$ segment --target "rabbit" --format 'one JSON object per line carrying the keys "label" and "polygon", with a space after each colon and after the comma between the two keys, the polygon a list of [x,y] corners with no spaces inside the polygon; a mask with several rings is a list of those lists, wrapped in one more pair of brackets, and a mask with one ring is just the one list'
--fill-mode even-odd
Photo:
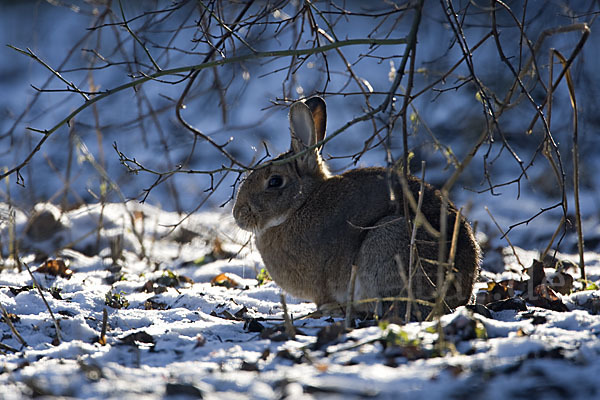
{"label": "rabbit", "polygon": [[[399,172],[379,167],[357,168],[332,176],[316,145],[324,139],[326,127],[326,104],[322,98],[315,96],[292,104],[289,111],[291,142],[290,150],[252,170],[240,185],[233,209],[234,219],[240,228],[254,233],[256,246],[271,277],[282,289],[295,297],[312,301],[320,308],[333,303],[345,305],[348,299],[352,265],[357,266],[353,297],[359,311],[376,312],[375,303],[357,301],[407,295],[407,283],[411,236],[403,210],[403,194]],[[446,310],[469,303],[480,263],[480,250],[469,223],[461,216],[453,273],[455,277],[447,289],[445,300]],[[431,302],[435,300],[438,277],[438,241],[420,226],[416,239],[418,256],[414,264],[411,289],[414,298]],[[431,225],[439,231],[442,194],[424,182],[424,193],[421,211]],[[451,238],[457,211],[456,206],[448,202],[447,237]],[[408,186],[416,200],[422,183],[418,178],[408,175]],[[406,302],[396,302],[397,312],[405,312]],[[278,163],[291,157],[290,162]]]}

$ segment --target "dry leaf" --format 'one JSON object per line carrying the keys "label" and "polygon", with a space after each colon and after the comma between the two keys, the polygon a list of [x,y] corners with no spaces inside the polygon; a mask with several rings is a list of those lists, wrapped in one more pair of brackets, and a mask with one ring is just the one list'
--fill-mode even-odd
{"label": "dry leaf", "polygon": [[239,286],[238,282],[229,277],[224,273],[222,273],[218,275],[211,279],[211,284],[214,286],[223,286],[229,289],[234,288]]}
{"label": "dry leaf", "polygon": [[540,284],[535,287],[531,293],[527,293],[524,297],[526,301],[535,306],[552,310],[562,312],[568,311],[568,309],[552,288],[545,284]]}
{"label": "dry leaf", "polygon": [[54,275],[55,276],[60,276],[64,278],[70,279],[73,273],[73,271],[68,268],[65,263],[63,259],[50,259],[45,261],[43,265],[38,268],[35,272]]}
{"label": "dry leaf", "polygon": [[574,280],[570,274],[560,271],[559,271],[550,278],[548,283],[554,290],[561,294],[566,295],[570,294],[573,288],[573,284]]}
{"label": "dry leaf", "polygon": [[149,334],[144,331],[139,331],[134,333],[133,333],[119,339],[122,343],[126,345],[130,345],[138,347],[141,344],[149,344],[152,348],[155,344],[155,339]]}
{"label": "dry leaf", "polygon": [[204,336],[202,334],[198,334],[196,338],[196,343],[194,347],[195,348],[201,347],[205,345],[206,344],[206,340]]}
{"label": "dry leaf", "polygon": [[160,302],[150,299],[149,299],[144,302],[144,309],[147,310],[165,310],[169,309],[169,307],[166,303]]}

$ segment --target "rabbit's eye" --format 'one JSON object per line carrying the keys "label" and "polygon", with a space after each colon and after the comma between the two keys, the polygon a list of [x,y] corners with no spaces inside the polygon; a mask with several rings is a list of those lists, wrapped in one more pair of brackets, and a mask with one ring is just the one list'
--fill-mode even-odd
{"label": "rabbit's eye", "polygon": [[277,175],[274,175],[269,178],[268,185],[269,188],[278,188],[282,186],[284,182],[283,178],[281,176]]}

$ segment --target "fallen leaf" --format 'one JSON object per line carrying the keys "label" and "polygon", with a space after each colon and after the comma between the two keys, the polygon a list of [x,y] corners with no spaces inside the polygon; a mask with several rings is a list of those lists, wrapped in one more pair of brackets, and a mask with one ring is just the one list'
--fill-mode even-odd
{"label": "fallen leaf", "polygon": [[195,386],[191,384],[183,383],[167,383],[165,389],[165,393],[167,397],[173,396],[189,398],[203,398],[203,394],[201,390]]}
{"label": "fallen leaf", "polygon": [[[281,325],[265,328],[260,334],[260,339],[268,339],[275,342],[282,342],[287,340],[291,338],[285,333],[285,328],[282,323]],[[280,356],[279,352],[276,356]]]}
{"label": "fallen leaf", "polygon": [[238,282],[229,277],[228,277],[226,273],[222,273],[218,275],[211,279],[211,284],[214,286],[221,286],[225,287],[229,289],[234,288],[239,286]]}
{"label": "fallen leaf", "polygon": [[69,280],[73,274],[73,271],[69,269],[65,263],[63,259],[47,259],[43,264],[43,265],[38,268],[35,272],[53,275],[56,276],[60,276]]}
{"label": "fallen leaf", "polygon": [[146,344],[150,344],[151,346],[155,346],[155,341],[153,337],[149,334],[144,331],[139,331],[134,333],[133,333],[119,339],[123,344],[135,346],[137,347],[140,343]]}
{"label": "fallen leaf", "polygon": [[333,324],[327,325],[320,329],[317,334],[317,340],[314,345],[314,349],[320,349],[325,345],[336,341],[343,336],[346,332],[345,324],[342,322],[338,322]]}
{"label": "fallen leaf", "polygon": [[202,334],[198,334],[196,338],[196,343],[194,346],[194,348],[202,347],[203,346],[206,344],[206,340],[204,336]]}
{"label": "fallen leaf", "polygon": [[221,259],[230,258],[234,256],[235,254],[226,250],[223,249],[222,241],[217,237],[214,241],[213,244],[212,255],[213,255],[215,259]]}
{"label": "fallen leaf", "polygon": [[595,315],[600,314],[600,298],[594,297],[590,297],[582,304],[579,305],[590,313],[590,314]]}
{"label": "fallen leaf", "polygon": [[541,284],[534,287],[533,291],[529,292],[524,295],[525,300],[534,306],[548,309],[556,311],[563,312],[568,311],[568,308],[566,306],[551,287],[545,284]]}
{"label": "fallen leaf", "polygon": [[130,303],[122,293],[114,293],[110,291],[105,294],[105,304],[113,308],[119,309],[128,307]]}
{"label": "fallen leaf", "polygon": [[14,295],[16,296],[18,294],[22,292],[32,290],[34,286],[30,285],[26,285],[19,288],[11,287],[9,287],[10,292]]}
{"label": "fallen leaf", "polygon": [[240,367],[240,370],[245,371],[251,371],[258,372],[259,370],[257,363],[253,362],[242,361],[242,363]]}
{"label": "fallen leaf", "polygon": [[566,295],[570,294],[573,288],[573,284],[574,280],[573,276],[565,272],[559,271],[552,276],[548,281],[549,286],[559,293]]}
{"label": "fallen leaf", "polygon": [[165,303],[155,301],[151,299],[149,299],[144,302],[144,309],[147,310],[165,310],[169,309],[169,306]]}
{"label": "fallen leaf", "polygon": [[224,310],[218,313],[215,310],[211,311],[210,315],[213,316],[229,320],[241,321],[244,319],[239,317],[238,317],[230,312],[229,310]]}
{"label": "fallen leaf", "polygon": [[328,371],[328,364],[322,363],[318,363],[314,364],[314,366],[320,373],[324,373]]}
{"label": "fallen leaf", "polygon": [[472,316],[462,315],[458,315],[447,324],[447,325],[443,327],[444,334],[447,340],[451,341],[453,343],[457,343],[461,341],[466,341],[474,339],[486,339],[488,335],[485,327],[482,322]]}
{"label": "fallen leaf", "polygon": [[4,322],[4,318],[8,318],[11,322],[15,323],[20,321],[20,317],[17,315],[13,313],[7,313],[6,315],[5,313],[2,319]]}
{"label": "fallen leaf", "polygon": [[532,319],[531,320],[533,321],[531,321],[534,325],[546,323],[547,322],[547,318],[545,316],[541,315],[537,315],[535,311],[531,311],[529,312],[523,313],[520,315],[522,320]]}
{"label": "fallen leaf", "polygon": [[488,318],[492,319],[493,317],[490,311],[485,305],[481,304],[469,304],[465,306],[466,308],[474,313],[476,313],[485,317]]}
{"label": "fallen leaf", "polygon": [[213,262],[220,259],[226,259],[233,258],[236,254],[227,250],[223,249],[221,240],[219,238],[215,238],[214,243],[213,241],[213,246],[210,252],[204,255],[193,261],[195,265],[199,266]]}
{"label": "fallen leaf", "polygon": [[450,373],[453,377],[457,377],[460,375],[464,372],[464,368],[460,365],[448,365],[442,370]]}
{"label": "fallen leaf", "polygon": [[248,331],[249,332],[261,332],[266,328],[255,318],[251,318],[244,323],[244,329]]}
{"label": "fallen leaf", "polygon": [[279,351],[276,355],[276,357],[292,361],[296,364],[304,363],[306,360],[303,353],[297,356],[291,353],[289,349],[284,349]]}
{"label": "fallen leaf", "polygon": [[527,307],[525,301],[519,296],[511,298],[497,301],[486,304],[486,307],[495,312],[507,310],[527,311]]}
{"label": "fallen leaf", "polygon": [[544,268],[544,264],[538,260],[533,260],[531,267],[526,270],[527,274],[529,275],[532,282],[532,286],[535,287],[545,282],[545,277],[546,279]]}
{"label": "fallen leaf", "polygon": [[156,284],[168,287],[179,287],[182,283],[186,283],[193,284],[194,283],[192,279],[188,277],[181,275],[176,274],[170,270],[166,270],[162,276],[154,280]]}
{"label": "fallen leaf", "polygon": [[154,292],[154,283],[152,280],[148,280],[139,290],[139,291],[148,293],[153,292]]}

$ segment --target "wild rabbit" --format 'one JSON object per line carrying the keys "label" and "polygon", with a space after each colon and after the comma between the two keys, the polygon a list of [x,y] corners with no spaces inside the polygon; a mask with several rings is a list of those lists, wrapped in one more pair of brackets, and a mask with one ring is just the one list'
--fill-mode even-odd
{"label": "wild rabbit", "polygon": [[[393,296],[406,297],[409,269],[410,233],[403,213],[403,193],[399,173],[385,168],[361,168],[350,170],[340,175],[331,175],[320,154],[319,148],[306,150],[325,138],[326,120],[326,104],[320,97],[313,97],[303,102],[295,102],[289,110],[292,149],[252,171],[240,185],[233,211],[234,217],[240,228],[254,233],[256,246],[272,279],[287,292],[297,297],[313,301],[319,307],[329,303],[346,305],[352,265],[357,265],[354,300],[375,299]],[[471,296],[480,261],[480,250],[467,221],[461,217],[455,258],[452,270],[454,278],[446,289],[445,304],[449,309],[466,304]],[[418,256],[414,264],[411,291],[414,298],[431,302],[435,300],[438,277],[438,241],[420,226],[416,239]],[[440,229],[441,193],[425,183],[421,212],[434,229]],[[447,224],[447,256],[458,209],[449,202]],[[409,175],[408,187],[417,200],[421,181]],[[375,311],[376,301],[357,307],[363,311]],[[407,303],[396,303],[397,312],[403,313]],[[283,163],[272,162],[294,157],[291,161]]]}

